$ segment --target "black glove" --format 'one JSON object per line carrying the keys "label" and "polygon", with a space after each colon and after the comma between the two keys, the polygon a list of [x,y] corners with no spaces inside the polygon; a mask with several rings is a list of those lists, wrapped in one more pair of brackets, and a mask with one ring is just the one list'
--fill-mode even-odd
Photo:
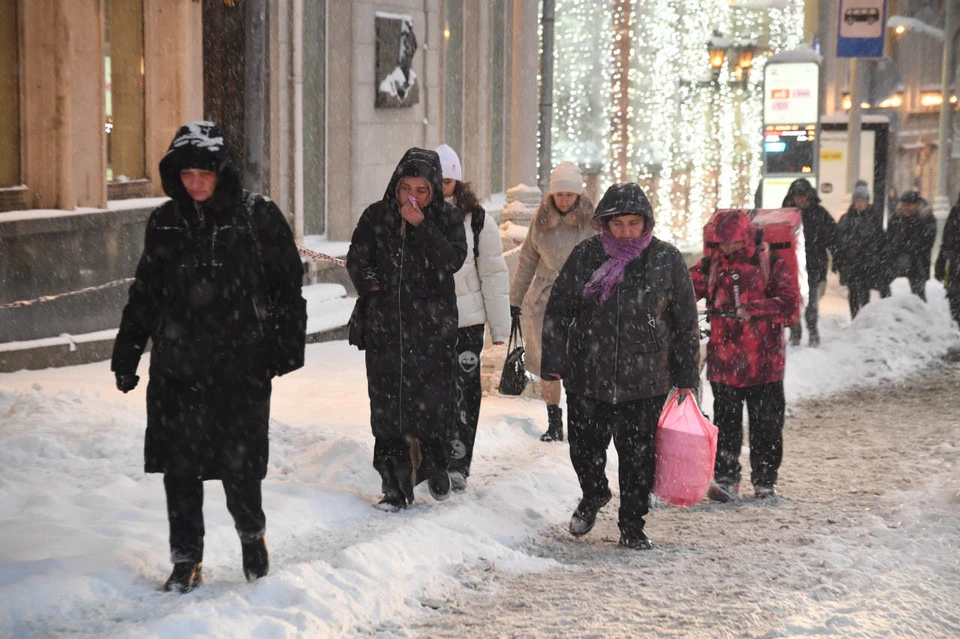
{"label": "black glove", "polygon": [[134,389],[138,384],[140,378],[136,375],[116,373],[116,385],[118,389],[124,393],[126,393]]}
{"label": "black glove", "polygon": [[521,308],[518,306],[510,306],[510,310],[511,320],[516,320],[520,318],[521,312]]}

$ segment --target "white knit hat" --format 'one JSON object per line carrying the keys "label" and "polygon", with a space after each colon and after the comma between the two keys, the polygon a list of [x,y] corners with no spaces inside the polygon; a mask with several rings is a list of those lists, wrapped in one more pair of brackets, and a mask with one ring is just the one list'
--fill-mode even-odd
{"label": "white knit hat", "polygon": [[450,146],[444,144],[435,149],[439,156],[442,169],[442,177],[445,179],[453,179],[458,181],[462,181],[462,166],[459,158],[457,154]]}
{"label": "white knit hat", "polygon": [[563,161],[555,167],[551,173],[549,189],[549,193],[560,193],[565,192],[581,194],[583,190],[583,180],[581,172],[578,166],[570,161]]}

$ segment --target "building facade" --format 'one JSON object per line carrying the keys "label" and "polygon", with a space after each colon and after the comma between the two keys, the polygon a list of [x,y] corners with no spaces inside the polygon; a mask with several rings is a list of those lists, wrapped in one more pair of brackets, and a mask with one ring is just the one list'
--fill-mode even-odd
{"label": "building facade", "polygon": [[[9,55],[0,56],[0,161],[0,304],[72,291],[132,276],[140,251],[145,220],[163,195],[157,166],[180,123],[207,118],[218,123],[240,157],[246,187],[270,195],[287,215],[300,242],[347,242],[363,209],[380,197],[398,160],[407,148],[450,144],[461,154],[466,176],[482,199],[520,182],[535,184],[538,107],[538,0],[0,0],[0,33]],[[21,307],[0,309],[0,345],[115,328],[127,293],[125,285]]]}
{"label": "building facade", "polygon": [[[866,95],[861,101],[864,114],[888,117],[890,125],[890,139],[888,153],[887,188],[895,188],[899,193],[915,187],[932,203],[937,193],[939,120],[941,99],[941,75],[945,34],[953,40],[953,57],[949,70],[954,147],[960,147],[960,137],[956,132],[960,124],[957,101],[958,75],[960,68],[960,10],[954,10],[954,23],[948,27],[945,22],[946,0],[888,0],[885,57],[893,62],[893,70],[880,71],[874,63],[863,61],[866,71],[861,76],[861,87]],[[824,113],[828,116],[847,115],[850,108],[850,65],[848,60],[836,58],[837,0],[819,0],[819,32],[813,35],[834,34],[819,38],[824,59],[825,89]],[[950,155],[946,193],[954,202],[960,185],[960,148]],[[879,76],[894,73],[892,88],[872,100],[870,94],[879,84],[886,84],[886,79]]]}

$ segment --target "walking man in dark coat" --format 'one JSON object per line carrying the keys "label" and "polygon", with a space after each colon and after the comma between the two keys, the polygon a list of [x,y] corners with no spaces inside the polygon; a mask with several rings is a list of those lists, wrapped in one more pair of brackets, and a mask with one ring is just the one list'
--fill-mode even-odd
{"label": "walking man in dark coat", "polygon": [[854,191],[852,204],[837,226],[836,249],[834,253],[833,270],[839,272],[841,284],[847,286],[849,306],[852,318],[856,317],[861,308],[869,302],[871,289],[878,289],[882,297],[890,297],[889,276],[889,251],[881,212],[870,204],[870,193],[866,182],[859,180]]}
{"label": "walking man in dark coat", "polygon": [[[807,325],[810,346],[819,346],[820,338],[818,329],[819,301],[825,291],[827,276],[828,260],[827,251],[834,252],[836,222],[827,210],[823,207],[814,187],[805,178],[799,178],[792,183],[782,204],[783,207],[794,207],[800,209],[802,216],[808,286],[807,306],[803,314]],[[802,338],[802,325],[800,321],[790,329],[790,343],[798,347]]]}
{"label": "walking man in dark coat", "polygon": [[436,151],[413,148],[407,151],[395,170],[382,199],[365,209],[353,234],[346,265],[358,294],[366,300],[366,316],[363,322],[372,429],[375,441],[373,466],[382,477],[382,510],[398,511],[414,501],[413,485],[427,479],[431,494],[437,501],[448,498],[450,490],[447,443],[449,426],[456,420],[456,353],[458,314],[454,275],[466,259],[467,247],[462,213],[444,201],[441,164]]}
{"label": "walking man in dark coat", "polygon": [[912,292],[926,302],[925,286],[930,274],[932,251],[936,236],[936,220],[928,203],[915,189],[904,193],[898,202],[896,210],[890,219],[888,233],[892,261],[894,266],[893,277],[907,277]]}
{"label": "walking man in dark coat", "polygon": [[163,589],[187,592],[202,583],[204,523],[202,511],[204,479],[222,479],[228,507],[242,543],[244,575],[251,581],[266,575],[268,564],[260,484],[267,471],[271,378],[302,366],[307,312],[301,293],[302,267],[289,225],[275,203],[243,190],[236,162],[215,124],[197,121],[181,127],[160,164],[162,186],[171,199],[153,212],[148,220],[144,246],[114,348],[112,365],[118,388],[127,393],[138,384],[137,367],[148,339],[152,339],[147,404],[145,471],[164,474],[173,571]]}
{"label": "walking man in dark coat", "polygon": [[939,252],[934,268],[935,278],[943,284],[946,290],[952,317],[960,326],[960,197],[958,197],[956,204],[952,207],[945,224]]}

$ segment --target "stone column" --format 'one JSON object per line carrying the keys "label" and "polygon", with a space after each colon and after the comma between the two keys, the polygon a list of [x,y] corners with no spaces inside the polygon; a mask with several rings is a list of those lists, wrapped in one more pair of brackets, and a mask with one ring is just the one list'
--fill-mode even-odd
{"label": "stone column", "polygon": [[24,182],[30,191],[30,207],[35,208],[58,208],[71,210],[78,206],[106,206],[106,155],[104,123],[103,16],[98,0],[37,0],[22,5],[23,58],[22,63],[22,98],[24,161],[22,169]]}
{"label": "stone column", "polygon": [[490,195],[490,146],[491,86],[490,41],[491,9],[489,0],[468,0],[463,4],[465,30],[463,35],[464,55],[463,118],[463,137],[462,160],[466,169],[464,179],[473,184],[476,195],[482,200]]}
{"label": "stone column", "polygon": [[538,74],[538,2],[527,0],[514,0],[511,47],[512,52],[510,86],[510,125],[507,184],[511,186],[521,184],[536,185],[537,178]]}
{"label": "stone column", "polygon": [[159,174],[159,164],[179,126],[185,122],[203,119],[202,30],[201,5],[190,0],[144,0],[144,61],[146,81],[146,170],[155,196],[162,196],[163,192]]}

